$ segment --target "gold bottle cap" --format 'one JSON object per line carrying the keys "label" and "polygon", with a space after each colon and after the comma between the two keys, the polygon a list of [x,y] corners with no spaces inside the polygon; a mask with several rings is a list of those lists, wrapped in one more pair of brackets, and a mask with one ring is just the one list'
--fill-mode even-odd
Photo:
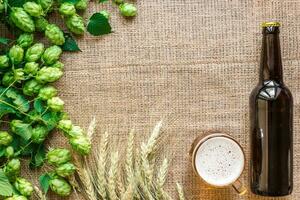
{"label": "gold bottle cap", "polygon": [[280,23],[278,22],[263,22],[261,25],[261,27],[280,27]]}

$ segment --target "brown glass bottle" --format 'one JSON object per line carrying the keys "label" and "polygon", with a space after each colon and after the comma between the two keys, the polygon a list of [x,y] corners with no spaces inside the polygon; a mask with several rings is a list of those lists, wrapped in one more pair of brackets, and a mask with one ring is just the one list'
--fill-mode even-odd
{"label": "brown glass bottle", "polygon": [[273,22],[263,23],[263,34],[259,83],[252,92],[250,98],[250,105],[251,157],[250,165],[251,181],[251,189],[253,193],[266,196],[283,196],[291,194],[293,186],[293,99],[291,93],[283,82],[282,64],[280,47],[279,32],[279,23]]}

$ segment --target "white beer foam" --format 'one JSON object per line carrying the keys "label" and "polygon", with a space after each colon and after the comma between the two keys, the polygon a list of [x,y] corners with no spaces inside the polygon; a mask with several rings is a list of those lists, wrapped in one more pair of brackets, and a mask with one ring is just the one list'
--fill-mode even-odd
{"label": "white beer foam", "polygon": [[242,150],[238,144],[234,141],[228,138],[224,137],[215,137],[209,139],[202,144],[196,153],[195,159],[195,163],[196,169],[200,176],[208,183],[215,186],[225,186],[230,184],[234,182],[238,179],[242,172],[244,168],[244,155]]}

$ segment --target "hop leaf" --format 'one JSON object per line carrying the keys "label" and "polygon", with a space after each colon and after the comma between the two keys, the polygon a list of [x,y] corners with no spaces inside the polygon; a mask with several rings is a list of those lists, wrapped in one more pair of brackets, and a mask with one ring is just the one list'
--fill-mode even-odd
{"label": "hop leaf", "polygon": [[111,27],[109,23],[108,18],[104,15],[100,13],[95,13],[90,17],[89,22],[87,28],[88,32],[93,35],[95,36],[104,35],[102,34],[107,34],[111,33]]}

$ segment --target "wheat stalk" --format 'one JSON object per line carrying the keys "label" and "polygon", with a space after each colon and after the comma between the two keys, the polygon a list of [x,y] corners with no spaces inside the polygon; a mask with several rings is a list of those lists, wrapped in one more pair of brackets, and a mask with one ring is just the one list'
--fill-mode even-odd
{"label": "wheat stalk", "polygon": [[113,152],[111,155],[111,165],[108,174],[108,183],[107,187],[110,200],[117,200],[118,198],[116,191],[117,172],[118,168],[118,164],[119,156],[118,152]]}
{"label": "wheat stalk", "polygon": [[35,194],[39,200],[47,200],[46,195],[41,191],[39,187],[35,186],[34,187]]}
{"label": "wheat stalk", "polygon": [[108,151],[108,136],[109,138],[108,132],[105,132],[102,138],[101,139],[100,145],[98,147],[96,151],[96,179],[95,183],[97,191],[104,200],[107,198],[106,185],[107,187],[106,172],[106,167]]}
{"label": "wheat stalk", "polygon": [[179,197],[179,200],[185,200],[185,197],[184,192],[182,186],[178,183],[176,184],[177,188],[176,186]]}

